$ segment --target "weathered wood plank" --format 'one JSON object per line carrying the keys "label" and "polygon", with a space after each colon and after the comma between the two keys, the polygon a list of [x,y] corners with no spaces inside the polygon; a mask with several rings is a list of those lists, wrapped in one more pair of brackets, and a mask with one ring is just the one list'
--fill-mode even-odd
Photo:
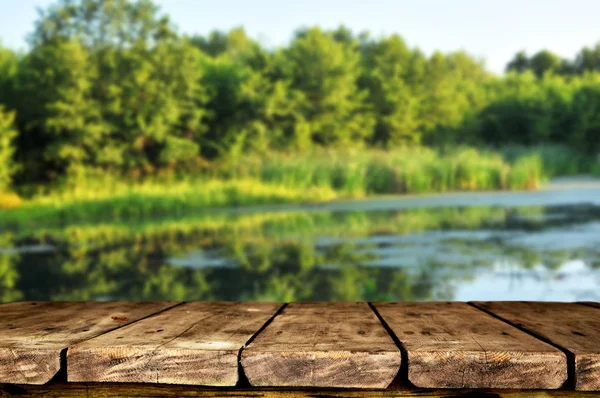
{"label": "weathered wood plank", "polygon": [[194,302],[185,304],[144,320],[69,348],[67,355],[67,375],[70,382],[137,382],[221,386],[234,386],[238,380],[238,352],[256,332],[277,312],[281,305],[276,303]]}
{"label": "weathered wood plank", "polygon": [[242,353],[242,366],[252,386],[304,387],[385,388],[390,384],[399,371],[401,359],[400,351],[373,312],[366,303],[294,303],[286,307],[283,311]]}
{"label": "weathered wood plank", "polygon": [[382,390],[323,389],[223,388],[151,384],[109,383],[62,383],[39,386],[25,385],[0,385],[0,396],[13,397],[46,397],[75,398],[86,397],[90,398],[111,397],[133,398],[150,397],[170,398],[179,397],[221,397],[288,398],[408,398],[417,397],[440,398],[585,398],[600,397],[600,392],[580,392],[564,390],[514,390],[422,389],[402,386],[398,388]]}
{"label": "weathered wood plank", "polygon": [[584,305],[572,303],[511,302],[478,302],[474,304],[528,331],[549,341],[573,354],[575,372],[574,376],[576,389],[582,391],[600,390],[600,309]]}
{"label": "weathered wood plank", "polygon": [[465,303],[379,303],[374,306],[405,348],[408,360],[408,378],[415,386],[429,388],[500,388],[553,389],[558,388],[567,380],[567,364],[565,355],[559,350]]}
{"label": "weathered wood plank", "polygon": [[71,344],[78,343],[178,304],[171,302],[124,303],[112,302],[85,303],[81,302],[18,302],[0,305],[0,383],[18,383],[41,384],[48,382],[60,369],[60,353]]}

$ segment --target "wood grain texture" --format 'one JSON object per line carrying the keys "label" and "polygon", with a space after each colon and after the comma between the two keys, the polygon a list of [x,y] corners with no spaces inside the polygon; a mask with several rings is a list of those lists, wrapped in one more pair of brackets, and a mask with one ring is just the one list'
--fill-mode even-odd
{"label": "wood grain texture", "polygon": [[580,392],[564,390],[494,390],[448,389],[444,390],[436,389],[421,389],[404,386],[398,388],[382,390],[314,389],[223,388],[150,384],[112,383],[60,383],[40,386],[24,385],[0,385],[0,397],[47,397],[76,398],[85,397],[89,398],[112,397],[130,398],[153,397],[167,398],[182,397],[203,397],[305,398],[403,398],[417,397],[438,398],[587,398],[600,397],[600,392]]}
{"label": "wood grain texture", "polygon": [[401,359],[400,351],[373,312],[366,303],[292,303],[262,332],[256,338],[242,353],[242,365],[251,385],[256,386],[301,387],[383,388],[390,384],[399,371]]}
{"label": "wood grain texture", "polygon": [[177,304],[169,302],[128,303],[106,302],[97,303],[69,302],[18,302],[0,305],[0,382],[39,384],[47,383],[60,369],[60,353],[71,344],[77,343],[122,326]]}
{"label": "wood grain texture", "polygon": [[575,372],[574,376],[576,389],[582,391],[600,390],[600,309],[585,305],[569,303],[513,302],[478,302],[474,304],[530,332],[547,340],[568,351],[573,355]]}
{"label": "wood grain texture", "polygon": [[67,375],[70,382],[137,382],[221,386],[234,386],[238,380],[238,352],[256,332],[274,315],[282,305],[275,303],[194,302],[185,304],[144,320],[69,348],[67,355]]}
{"label": "wood grain texture", "polygon": [[465,303],[380,303],[374,305],[378,312],[406,349],[408,361],[408,378],[415,386],[429,388],[498,388],[553,389],[558,388],[567,380],[567,364],[565,355],[559,350]]}

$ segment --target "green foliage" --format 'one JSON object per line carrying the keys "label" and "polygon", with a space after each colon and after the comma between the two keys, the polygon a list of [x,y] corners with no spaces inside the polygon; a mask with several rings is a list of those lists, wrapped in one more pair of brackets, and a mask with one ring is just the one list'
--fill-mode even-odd
{"label": "green foliage", "polygon": [[600,76],[593,75],[589,80],[584,82],[574,94],[572,103],[573,113],[573,129],[568,142],[574,147],[584,152],[594,155],[600,153]]}
{"label": "green foliage", "polygon": [[541,160],[543,169],[546,175],[551,176],[563,176],[587,173],[590,169],[590,158],[575,150],[563,144],[542,144],[534,146],[525,146],[515,145],[502,147],[502,153],[505,159],[510,163],[514,163],[517,158],[533,155],[538,156]]}
{"label": "green foliage", "polygon": [[86,49],[77,41],[60,41],[55,43],[38,45],[26,56],[20,75],[22,83],[20,90],[22,98],[18,114],[22,131],[22,138],[19,149],[21,158],[26,159],[26,171],[36,177],[44,173],[62,173],[72,165],[94,164],[94,149],[100,147],[107,132],[106,123],[102,120],[98,103],[91,98],[92,80],[96,69],[91,65]]}
{"label": "green foliage", "polygon": [[0,40],[0,104],[8,104],[13,102],[16,87],[16,78],[19,66],[19,59],[17,54],[8,49],[2,47],[2,44]]}
{"label": "green foliage", "polygon": [[[481,152],[472,148],[461,148],[449,150],[444,153],[421,147],[412,147],[390,151],[372,150],[366,151],[332,150],[316,150],[302,154],[287,154],[275,153],[260,157],[248,157],[239,161],[235,167],[230,166],[217,173],[217,177],[222,178],[253,179],[283,187],[308,189],[312,187],[325,188],[346,196],[361,196],[369,194],[391,194],[441,192],[459,190],[525,189],[535,187],[547,176],[541,164],[526,163],[522,158],[530,158],[530,154],[515,157],[509,164],[498,154],[491,152]],[[531,171],[532,182],[511,180],[513,164],[522,170]]]}
{"label": "green foliage", "polygon": [[421,142],[421,126],[419,114],[421,100],[419,96],[418,85],[420,81],[419,71],[424,61],[418,52],[411,51],[399,36],[395,35],[385,39],[363,43],[363,74],[358,83],[369,93],[368,100],[376,114],[376,122],[372,142],[387,147],[401,145],[413,145]]}
{"label": "green foliage", "polygon": [[[0,47],[0,104],[17,115],[18,136],[4,139],[14,143],[16,161],[22,166],[14,179],[16,187],[56,184],[73,174],[101,168],[122,179],[161,175],[201,174],[207,165],[237,171],[252,156],[277,159],[273,152],[298,152],[284,172],[301,186],[315,184],[346,192],[417,192],[434,190],[509,187],[512,181],[499,156],[460,150],[460,168],[445,153],[458,146],[532,148],[506,159],[512,165],[518,156],[539,152],[545,174],[588,172],[592,160],[600,151],[600,44],[582,50],[573,61],[561,59],[547,49],[530,56],[520,51],[507,67],[509,73],[499,78],[486,71],[483,62],[464,52],[423,54],[418,48],[410,48],[399,35],[373,39],[367,32],[356,35],[343,25],[331,31],[312,26],[298,31],[288,46],[269,50],[248,36],[242,27],[191,37],[182,36],[151,0],[59,0],[41,13],[30,37],[30,50],[22,55]],[[334,148],[340,153],[349,148],[371,148],[392,150],[407,161],[358,161],[354,167],[342,159],[313,161],[310,156],[325,156],[321,150]],[[412,162],[411,151],[435,162]],[[284,169],[265,167],[260,173],[278,175]],[[328,164],[312,171],[300,162]],[[407,149],[426,144],[433,151]],[[479,172],[472,171],[471,163],[483,167]],[[536,169],[532,160],[522,169]],[[520,187],[526,180],[516,178]]]}
{"label": "green foliage", "polygon": [[528,71],[532,71],[539,79],[548,73],[566,73],[569,69],[565,60],[561,60],[560,57],[548,50],[541,50],[529,58],[526,53],[522,51],[516,54],[514,58],[507,65],[507,71],[515,71],[521,73]]}
{"label": "green foliage", "polygon": [[73,1],[63,0],[41,15],[32,38],[33,49],[26,55],[19,78],[20,85],[18,113],[23,136],[19,150],[21,159],[28,159],[24,169],[27,179],[50,178],[63,175],[72,167],[99,166],[136,173],[182,164],[199,157],[199,145],[205,129],[204,123],[206,98],[202,84],[201,53],[186,40],[178,37],[165,17],[158,16],[156,7],[149,1],[132,2],[125,0],[85,0]]}
{"label": "green foliage", "polygon": [[486,90],[487,84],[490,77],[485,71],[481,62],[473,59],[464,52],[458,52],[445,56],[440,53],[434,53],[425,65],[425,69],[421,91],[425,93],[420,115],[423,125],[423,132],[426,143],[436,145],[453,144],[469,142],[470,138],[465,133],[472,119],[485,104]]}
{"label": "green foliage", "polygon": [[359,142],[371,136],[374,123],[372,115],[364,109],[364,103],[367,93],[359,90],[356,83],[359,76],[360,53],[355,42],[338,42],[331,32],[324,32],[319,28],[312,28],[304,31],[299,31],[289,47],[285,50],[278,66],[283,77],[291,82],[289,89],[297,95],[297,108],[303,117],[297,124],[296,139],[302,141],[306,135],[315,143],[321,145],[343,145]]}
{"label": "green foliage", "polygon": [[517,188],[535,189],[539,187],[540,183],[544,181],[545,177],[543,174],[543,165],[541,157],[535,153],[517,158],[509,174],[508,182],[509,186]]}
{"label": "green foliage", "polygon": [[584,47],[577,55],[573,63],[572,68],[572,72],[582,74],[589,72],[600,72],[600,41],[592,47]]}
{"label": "green foliage", "polygon": [[562,59],[557,55],[546,49],[540,51],[530,57],[523,51],[518,52],[512,60],[507,65],[506,70],[521,73],[528,71],[532,71],[537,76],[541,78],[548,73],[553,73],[566,76],[573,75],[583,75],[590,72],[600,72],[600,42],[591,47],[584,47],[576,56],[574,60]]}
{"label": "green foliage", "polygon": [[536,78],[531,72],[520,74],[510,73],[502,80],[498,80],[490,85],[490,97],[487,105],[479,112],[475,136],[486,143],[496,145],[514,144],[533,145],[544,143],[566,143],[570,140],[569,133],[573,130],[575,118],[580,117],[572,108],[574,95],[580,84],[580,79],[570,81],[562,77],[553,75],[547,75],[541,80]]}
{"label": "green foliage", "polygon": [[[356,266],[371,258],[348,243],[323,248],[319,241],[304,238],[317,235],[366,237],[447,228],[469,229],[493,226],[497,222],[529,222],[509,208],[429,209],[403,211],[395,214],[315,212],[252,214],[216,208],[222,207],[316,202],[373,195],[509,189],[536,189],[550,176],[591,172],[600,177],[600,44],[581,50],[573,61],[560,58],[548,50],[516,54],[502,77],[487,72],[483,62],[464,52],[424,54],[396,35],[373,38],[366,33],[356,35],[344,26],[328,31],[315,26],[299,30],[287,46],[271,49],[248,37],[242,27],[195,37],[182,36],[151,0],[57,0],[36,21],[27,53],[16,53],[0,46],[0,223],[9,232],[0,236],[0,248],[47,240],[61,248],[52,258],[53,267],[40,267],[41,272],[59,273],[63,285],[47,284],[45,292],[23,290],[28,274],[45,281],[47,274],[31,273],[18,252],[0,255],[0,302],[39,297],[59,299],[135,299],[208,300],[222,297],[213,271],[183,269],[156,261],[201,248],[222,250],[240,266],[235,270],[245,274],[231,299],[286,300],[306,299],[345,300],[399,300],[445,298],[449,288],[429,280],[430,273],[456,265],[425,262],[421,275],[411,275],[402,270],[365,270]],[[328,264],[327,277],[314,278],[317,264]],[[538,255],[529,253],[527,264],[540,264]]]}
{"label": "green foliage", "polygon": [[17,135],[17,132],[13,125],[14,117],[14,113],[5,111],[0,104],[0,194],[11,184],[12,177],[17,169],[13,156],[15,151],[14,142]]}

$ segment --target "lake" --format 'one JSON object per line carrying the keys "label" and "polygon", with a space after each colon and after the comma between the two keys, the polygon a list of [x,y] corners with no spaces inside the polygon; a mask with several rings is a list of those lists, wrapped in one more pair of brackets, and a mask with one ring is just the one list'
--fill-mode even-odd
{"label": "lake", "polygon": [[73,223],[66,225],[37,225],[14,230],[0,228],[0,298],[2,302],[21,300],[208,300],[287,301],[398,300],[407,301],[450,300],[481,300],[600,301],[600,181],[589,179],[557,179],[539,192],[465,193],[382,198],[311,205],[222,209],[158,219],[112,220],[102,223]]}

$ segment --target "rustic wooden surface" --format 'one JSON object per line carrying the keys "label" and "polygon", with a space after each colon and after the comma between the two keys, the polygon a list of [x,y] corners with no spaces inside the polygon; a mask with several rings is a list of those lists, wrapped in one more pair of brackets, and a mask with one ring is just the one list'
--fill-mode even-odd
{"label": "rustic wooden surface", "polygon": [[148,303],[92,303],[72,302],[68,303],[26,302],[18,302],[0,305],[0,383],[15,383],[44,384],[53,378],[61,367],[61,352],[71,344],[86,340],[177,304],[172,302]]}
{"label": "rustic wooden surface", "polygon": [[390,384],[399,371],[401,359],[400,351],[368,305],[364,303],[292,303],[261,333],[257,337],[242,353],[242,365],[250,383],[255,386],[312,387],[385,388]]}
{"label": "rustic wooden surface", "polygon": [[429,388],[500,388],[553,389],[561,387],[567,378],[567,363],[565,355],[559,350],[465,303],[380,303],[374,305],[381,316],[406,349],[408,360],[408,378],[415,386]]}
{"label": "rustic wooden surface", "polygon": [[547,340],[568,351],[573,355],[575,372],[574,376],[576,389],[581,391],[600,390],[600,309],[585,305],[570,303],[511,302],[478,302],[474,304],[520,327],[529,331],[533,334]]}
{"label": "rustic wooden surface", "polygon": [[85,397],[89,398],[112,397],[137,398],[146,397],[163,397],[167,398],[180,397],[214,397],[289,398],[407,398],[416,397],[439,398],[586,398],[600,397],[600,392],[581,392],[562,390],[488,390],[448,389],[444,390],[422,389],[407,387],[401,387],[389,390],[365,390],[299,389],[218,388],[148,384],[96,383],[60,383],[49,385],[40,386],[22,385],[0,385],[0,397],[29,397],[34,396],[74,398]]}
{"label": "rustic wooden surface", "polygon": [[114,382],[136,382],[224,386],[234,386],[238,380],[238,355],[240,350],[253,335],[274,315],[281,305],[276,303],[227,303],[196,302],[185,304],[112,332],[71,347],[67,353],[67,373],[69,381]]}
{"label": "rustic wooden surface", "polygon": [[[0,305],[0,384],[0,396],[25,395],[68,396],[230,396],[395,397],[424,396],[433,397],[600,396],[600,303],[528,303],[383,303],[374,305],[375,312],[365,303],[293,303],[273,319],[281,305],[269,303],[71,303],[26,302]],[[406,360],[400,373],[401,352],[388,333],[387,327],[405,349]],[[238,386],[234,389],[183,386],[187,384]],[[571,378],[562,390],[550,391],[561,385],[569,366]],[[506,390],[516,388],[545,388],[537,391]],[[409,380],[420,388],[405,387]],[[50,385],[31,386],[51,380]],[[394,379],[392,386],[385,390],[373,390],[386,387]],[[139,384],[116,384],[112,382],[134,382]],[[243,372],[249,378],[237,380]],[[298,387],[318,387],[299,391]],[[579,391],[565,391],[576,386]],[[250,388],[248,382],[261,387]]]}

